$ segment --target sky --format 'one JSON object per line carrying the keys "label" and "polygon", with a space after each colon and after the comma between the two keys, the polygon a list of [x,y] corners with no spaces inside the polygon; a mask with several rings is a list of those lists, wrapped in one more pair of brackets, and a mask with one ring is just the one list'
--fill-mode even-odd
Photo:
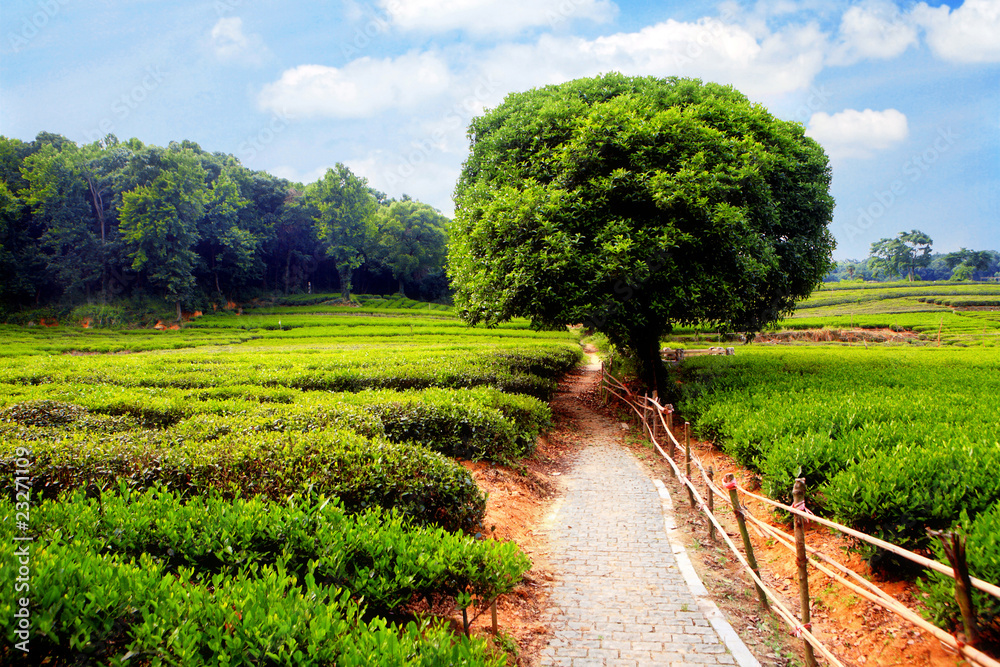
{"label": "sky", "polygon": [[613,71],[630,75],[685,76],[732,85],[778,117],[802,123],[830,156],[833,176],[835,259],[864,259],[874,241],[916,228],[931,235],[935,250],[1000,249],[1000,0],[910,2],[813,0],[738,2],[595,0],[338,0],[315,2],[254,0],[160,1],[150,0],[4,0],[0,9],[0,135],[31,141],[41,130],[61,134],[79,143],[91,143],[109,133],[158,145],[188,139],[207,150],[234,154],[247,167],[308,184],[340,161],[391,197],[410,196],[453,214],[452,192],[469,147],[466,131],[470,119],[501,102],[508,93]]}

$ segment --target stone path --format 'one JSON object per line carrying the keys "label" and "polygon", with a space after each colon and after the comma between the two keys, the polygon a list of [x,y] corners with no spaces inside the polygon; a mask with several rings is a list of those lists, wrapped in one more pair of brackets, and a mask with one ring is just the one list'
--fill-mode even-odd
{"label": "stone path", "polygon": [[[751,665],[756,663],[725,621],[705,609],[706,600],[691,591],[667,533],[660,492],[632,454],[620,444],[621,427],[574,399],[572,387],[561,408],[572,412],[585,444],[571,470],[564,475],[566,494],[549,525],[550,562],[558,577],[552,586],[547,622],[554,634],[542,654],[542,665]],[[680,559],[690,577],[694,575],[684,554]],[[721,621],[727,642],[723,642],[716,628]],[[588,373],[576,380],[578,385],[589,384]]]}

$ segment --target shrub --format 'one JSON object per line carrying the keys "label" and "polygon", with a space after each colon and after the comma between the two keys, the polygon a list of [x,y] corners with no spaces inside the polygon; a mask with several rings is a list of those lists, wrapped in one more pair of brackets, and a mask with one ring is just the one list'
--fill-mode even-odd
{"label": "shrub", "polygon": [[[1000,503],[996,503],[988,510],[978,515],[974,520],[970,520],[968,512],[963,510],[959,520],[953,528],[966,536],[966,557],[970,575],[994,583],[1000,581]],[[924,617],[940,627],[950,630],[961,626],[961,615],[954,596],[954,579],[928,569],[927,577],[918,580],[917,585],[926,595],[924,602],[927,608],[921,611]],[[1000,600],[989,594],[973,589],[973,600],[981,627],[991,627],[1000,616]],[[930,546],[937,561],[949,563],[939,540],[932,540]]]}
{"label": "shrub", "polygon": [[339,497],[348,511],[359,512],[372,507],[393,508],[420,524],[437,524],[449,530],[474,530],[480,523],[485,510],[485,499],[469,472],[451,460],[421,446],[391,443],[364,437],[350,430],[325,430],[314,433],[230,433],[208,442],[185,441],[154,430],[113,435],[74,431],[57,438],[37,437],[27,432],[18,440],[0,441],[0,473],[12,476],[16,467],[15,446],[33,448],[32,476],[34,497],[55,497],[60,491],[78,488],[116,488],[120,479],[131,488],[142,489],[160,485],[187,495],[198,495],[214,490],[231,497],[261,494],[271,498],[287,497],[291,493],[317,492]]}

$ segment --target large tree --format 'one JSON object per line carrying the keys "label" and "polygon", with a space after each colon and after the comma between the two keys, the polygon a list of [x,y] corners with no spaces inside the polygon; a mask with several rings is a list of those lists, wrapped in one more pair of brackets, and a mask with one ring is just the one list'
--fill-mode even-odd
{"label": "large tree", "polygon": [[377,202],[365,179],[354,175],[344,164],[338,163],[334,168],[328,169],[323,178],[306,189],[306,200],[315,210],[314,219],[317,237],[324,246],[327,256],[334,260],[339,275],[342,298],[346,301],[350,301],[354,271],[365,262],[364,250],[374,233],[374,219],[377,209]]}
{"label": "large tree", "polygon": [[909,232],[900,232],[894,239],[884,238],[872,243],[869,264],[874,275],[883,277],[906,276],[909,281],[913,281],[916,268],[927,266],[931,260],[930,252],[933,241],[928,235],[916,229]]}
{"label": "large tree", "polygon": [[209,193],[205,180],[205,171],[188,150],[170,150],[163,153],[160,158],[164,167],[149,185],[142,185],[124,194],[120,217],[120,229],[127,246],[132,269],[143,272],[149,281],[162,292],[164,298],[176,304],[177,320],[181,320],[181,302],[190,296],[197,283],[193,272],[198,259],[194,248],[199,239],[198,225],[204,214]]}
{"label": "large tree", "polygon": [[449,272],[457,289],[455,300],[467,322],[493,324],[522,315],[541,325],[584,323],[605,333],[614,344],[634,351],[642,378],[650,388],[666,388],[659,340],[676,325],[697,324],[753,333],[791,311],[796,300],[807,296],[832,266],[830,171],[826,155],[798,123],[779,120],[732,88],[688,79],[633,78],[611,74],[509,95],[499,107],[471,121],[471,150],[455,190],[456,214],[449,241]]}
{"label": "large tree", "polygon": [[379,207],[376,219],[376,234],[372,252],[377,263],[387,269],[398,283],[399,293],[403,294],[404,280],[420,278],[433,269],[440,269],[444,263],[446,252],[448,218],[429,205],[407,198]]}

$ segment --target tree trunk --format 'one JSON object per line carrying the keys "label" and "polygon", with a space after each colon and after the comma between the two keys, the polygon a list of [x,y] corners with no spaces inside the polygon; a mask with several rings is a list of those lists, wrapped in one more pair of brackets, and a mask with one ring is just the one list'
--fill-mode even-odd
{"label": "tree trunk", "polygon": [[291,261],[292,255],[292,251],[293,250],[289,249],[286,255],[285,269],[284,274],[284,294],[286,297],[289,293],[290,271]]}
{"label": "tree trunk", "polygon": [[351,268],[347,267],[342,268],[338,266],[339,277],[340,281],[341,297],[343,301],[348,302],[351,300],[351,294],[352,284],[351,279],[353,271]]}
{"label": "tree trunk", "polygon": [[398,293],[401,295],[405,296],[404,289],[404,284],[403,279],[401,276],[398,280],[398,284],[399,288]]}
{"label": "tree trunk", "polygon": [[636,355],[639,378],[644,384],[648,391],[656,390],[661,397],[667,396],[667,372],[660,353],[660,344],[659,327],[653,329],[634,332],[630,337],[632,349]]}
{"label": "tree trunk", "polygon": [[182,314],[181,301],[178,299],[176,302],[176,308],[177,322],[180,323],[182,322]]}

